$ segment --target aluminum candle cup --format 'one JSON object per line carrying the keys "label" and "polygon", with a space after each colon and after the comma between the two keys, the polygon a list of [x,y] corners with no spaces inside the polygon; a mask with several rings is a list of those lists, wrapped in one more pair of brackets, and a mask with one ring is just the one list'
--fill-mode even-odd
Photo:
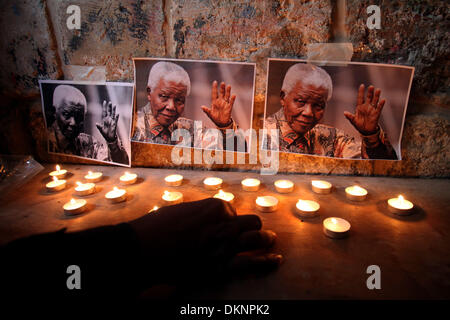
{"label": "aluminum candle cup", "polygon": [[330,193],[332,188],[332,184],[326,181],[320,180],[312,180],[311,183],[312,191],[318,194],[328,194]]}
{"label": "aluminum candle cup", "polygon": [[89,171],[87,175],[84,177],[87,181],[92,183],[97,182],[99,182],[102,178],[102,172],[93,172]]}
{"label": "aluminum candle cup", "polygon": [[299,216],[303,218],[307,218],[316,216],[317,213],[320,207],[320,206],[317,202],[309,200],[302,200],[300,198],[296,204],[296,212]]}
{"label": "aluminum candle cup", "polygon": [[217,190],[221,188],[222,186],[223,181],[221,178],[213,177],[209,177],[205,179],[204,180],[203,182],[205,189],[210,190]]}
{"label": "aluminum candle cup", "polygon": [[242,187],[244,191],[249,191],[251,192],[258,191],[260,186],[260,181],[257,179],[252,178],[248,178],[241,181]]}
{"label": "aluminum candle cup", "polygon": [[260,196],[262,197],[257,197],[256,202],[256,207],[262,212],[272,212],[276,210],[278,205],[278,199],[272,196]]}
{"label": "aluminum candle cup", "polygon": [[164,193],[162,197],[163,200],[165,205],[173,205],[178,204],[183,202],[183,194],[179,192],[174,192],[164,191]]}
{"label": "aluminum candle cup", "polygon": [[115,203],[122,202],[126,200],[126,190],[124,189],[119,189],[116,187],[115,186],[113,190],[106,193],[105,198],[109,200],[110,202]]}
{"label": "aluminum candle cup", "polygon": [[183,176],[178,174],[174,174],[165,177],[165,182],[167,186],[179,186],[182,184],[183,180]]}
{"label": "aluminum candle cup", "polygon": [[274,184],[277,191],[277,192],[282,193],[288,193],[292,192],[294,187],[294,183],[292,181],[288,180],[276,180]]}
{"label": "aluminum candle cup", "polygon": [[351,226],[349,222],[344,219],[340,218],[333,217],[329,218],[328,218],[323,221],[323,230],[326,236],[336,239],[342,238],[347,237]]}
{"label": "aluminum candle cup", "polygon": [[74,215],[79,214],[85,211],[87,201],[83,199],[71,199],[70,201],[65,204],[64,203],[63,210],[64,208],[64,213],[70,215]]}
{"label": "aluminum candle cup", "polygon": [[412,213],[413,211],[414,206],[412,202],[407,200],[401,195],[399,195],[398,198],[392,198],[388,200],[388,207],[391,213],[393,213],[399,215],[408,215]]}
{"label": "aluminum candle cup", "polygon": [[52,181],[46,184],[46,190],[52,192],[54,192],[62,190],[66,187],[66,180],[60,180],[55,176],[54,176]]}
{"label": "aluminum candle cup", "polygon": [[55,177],[59,179],[63,179],[66,175],[67,174],[67,170],[63,169],[61,169],[59,165],[56,165],[56,170],[49,173],[49,174],[51,177]]}
{"label": "aluminum candle cup", "polygon": [[366,199],[368,193],[365,189],[355,185],[356,186],[351,186],[346,188],[345,190],[347,199],[351,200],[352,201],[362,201]]}
{"label": "aluminum candle cup", "polygon": [[77,186],[76,188],[75,186],[75,191],[76,195],[80,196],[84,196],[89,195],[95,192],[95,184],[93,183],[84,183],[76,182]]}
{"label": "aluminum candle cup", "polygon": [[228,202],[231,203],[233,203],[235,198],[233,194],[228,192],[224,192],[224,191],[220,189],[218,193],[215,196],[214,194],[214,198],[218,198]]}
{"label": "aluminum candle cup", "polygon": [[134,184],[136,182],[137,178],[137,174],[126,172],[125,173],[125,174],[120,177],[120,182],[125,185]]}

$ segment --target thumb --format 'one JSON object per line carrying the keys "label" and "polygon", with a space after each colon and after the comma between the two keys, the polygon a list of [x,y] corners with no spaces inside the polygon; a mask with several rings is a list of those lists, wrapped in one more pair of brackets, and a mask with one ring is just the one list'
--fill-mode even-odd
{"label": "thumb", "polygon": [[102,133],[103,132],[103,128],[102,127],[99,123],[95,123],[96,126],[98,130]]}
{"label": "thumb", "polygon": [[211,118],[211,110],[205,106],[201,106],[201,108],[206,115]]}
{"label": "thumb", "polygon": [[351,113],[347,111],[344,111],[344,115],[353,125],[354,123],[355,115],[354,115]]}

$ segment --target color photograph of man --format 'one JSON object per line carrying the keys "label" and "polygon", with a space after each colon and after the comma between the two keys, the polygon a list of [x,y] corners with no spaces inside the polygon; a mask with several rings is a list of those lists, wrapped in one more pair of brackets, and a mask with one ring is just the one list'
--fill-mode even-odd
{"label": "color photograph of man", "polygon": [[[211,149],[226,149],[227,140],[234,137],[245,140],[244,136],[234,133],[242,126],[237,124],[240,120],[244,129],[249,127],[252,108],[252,96],[247,91],[242,98],[239,106],[235,107],[239,99],[235,87],[225,83],[220,72],[212,73],[214,69],[220,70],[227,67],[227,64],[203,63],[199,62],[173,61],[135,60],[135,74],[147,74],[145,89],[146,99],[138,103],[132,141],[160,144],[177,145],[180,141],[172,138],[172,133],[178,129],[183,129],[188,131],[191,137],[191,146],[198,148]],[[246,83],[248,88],[253,89],[254,66],[231,64],[237,70],[242,69],[247,72]],[[194,85],[197,90],[196,97],[189,101]],[[192,109],[201,110],[208,119],[201,118],[198,112]],[[222,137],[216,134],[207,128],[218,129]],[[186,69],[195,69],[198,73],[190,75]],[[243,116],[242,104],[246,104],[246,110]],[[136,79],[137,89],[142,81]],[[149,63],[152,63],[150,71],[146,72]],[[195,121],[202,121],[202,125],[196,125]],[[214,76],[221,80],[210,80]],[[198,76],[195,83],[191,78]],[[243,88],[238,86],[241,93]],[[201,74],[205,75],[197,80]],[[196,135],[202,139],[195,139]],[[142,102],[146,104],[139,107]],[[208,82],[210,87],[206,88]],[[189,115],[185,116],[187,110]],[[237,142],[234,146],[240,145]]]}
{"label": "color photograph of man", "polygon": [[[268,136],[268,149],[277,149],[283,152],[298,153],[339,158],[380,159],[395,160],[399,159],[396,151],[392,146],[388,138],[387,130],[381,125],[380,119],[387,100],[381,89],[371,85],[367,86],[362,82],[353,93],[350,87],[353,83],[346,83],[345,88],[339,87],[341,97],[345,94],[343,108],[335,105],[330,106],[335,89],[334,82],[329,74],[324,68],[308,63],[292,63],[284,74],[278,98],[278,110],[272,113],[268,112],[266,103],[266,116],[264,125],[266,129],[279,129],[279,139],[278,144],[273,144]],[[330,107],[335,109],[336,117],[344,117],[353,128],[353,135],[339,128],[332,119],[322,121],[325,115]],[[350,107],[353,101],[349,97],[354,94],[353,102],[354,108]],[[276,69],[274,65],[270,65],[269,69]],[[397,125],[402,127],[401,120]],[[340,78],[344,77],[341,71]],[[348,72],[347,77],[352,75]],[[272,85],[270,80],[268,86]]]}
{"label": "color photograph of man", "polygon": [[[117,106],[110,101],[104,100],[101,103],[101,116],[100,121],[95,123],[95,127],[98,131],[97,137],[92,134],[89,134],[86,128],[88,109],[88,103],[85,95],[80,89],[80,85],[76,86],[71,84],[61,84],[47,83],[41,81],[41,90],[43,97],[43,108],[46,115],[48,142],[48,151],[51,153],[63,154],[98,160],[104,162],[110,162],[125,165],[130,165],[130,160],[129,153],[125,148],[118,132],[118,125],[120,114]],[[96,85],[86,85],[91,87],[91,91],[96,89]],[[52,95],[50,107],[48,104],[50,95]],[[131,98],[128,105],[131,111]],[[130,86],[128,91],[132,94]]]}

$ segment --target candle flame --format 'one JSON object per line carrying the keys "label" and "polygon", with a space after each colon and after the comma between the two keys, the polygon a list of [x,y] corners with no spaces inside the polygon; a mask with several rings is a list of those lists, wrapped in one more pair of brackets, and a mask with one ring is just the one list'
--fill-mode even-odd
{"label": "candle flame", "polygon": [[76,183],[79,187],[80,185],[81,187],[82,183],[77,181]]}
{"label": "candle flame", "polygon": [[92,175],[92,171],[88,171],[88,175]]}
{"label": "candle flame", "polygon": [[60,172],[58,171],[60,171],[60,166],[58,165],[56,165],[56,171]]}
{"label": "candle flame", "polygon": [[118,191],[120,190],[116,187],[114,187],[113,189],[114,191]]}
{"label": "candle flame", "polygon": [[259,201],[259,202],[264,200],[264,198],[262,197],[257,197],[257,201]]}
{"label": "candle flame", "polygon": [[219,196],[223,196],[221,197],[225,196],[225,192],[221,189],[219,191]]}
{"label": "candle flame", "polygon": [[333,224],[337,224],[337,220],[334,218],[332,218],[331,221]]}
{"label": "candle flame", "polygon": [[126,173],[123,175],[127,176],[131,174],[129,172],[124,172]]}
{"label": "candle flame", "polygon": [[53,180],[54,182],[58,181],[58,178],[55,176],[53,176]]}
{"label": "candle flame", "polygon": [[164,192],[164,196],[168,197],[170,194],[166,189]]}
{"label": "candle flame", "polygon": [[399,201],[403,202],[405,200],[403,196],[401,195],[398,196]]}
{"label": "candle flame", "polygon": [[70,201],[71,204],[75,204],[77,202],[72,198]]}

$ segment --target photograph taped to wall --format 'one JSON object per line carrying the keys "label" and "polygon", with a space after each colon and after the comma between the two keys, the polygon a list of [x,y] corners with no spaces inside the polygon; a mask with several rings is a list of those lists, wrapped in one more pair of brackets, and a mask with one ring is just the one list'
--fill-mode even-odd
{"label": "photograph taped to wall", "polygon": [[278,129],[278,141],[274,141],[268,133],[262,147],[283,152],[298,153],[336,158],[401,160],[401,138],[411,85],[414,72],[414,67],[369,63],[345,62],[330,62],[276,59],[268,59],[268,67],[264,129]]}
{"label": "photograph taped to wall", "polygon": [[[213,149],[246,152],[250,149],[251,137],[244,134],[252,126],[253,105],[255,74],[255,64],[236,62],[219,62],[152,58],[133,58],[136,90],[135,109],[133,123],[132,141],[157,144],[174,145],[205,149]],[[177,132],[182,130],[188,135],[179,140]]]}
{"label": "photograph taped to wall", "polygon": [[95,160],[105,163],[110,163],[123,166],[131,166],[131,145],[130,140],[133,94],[133,83],[105,83],[43,80],[39,82],[41,91],[42,105],[47,131],[49,153],[60,154]]}

